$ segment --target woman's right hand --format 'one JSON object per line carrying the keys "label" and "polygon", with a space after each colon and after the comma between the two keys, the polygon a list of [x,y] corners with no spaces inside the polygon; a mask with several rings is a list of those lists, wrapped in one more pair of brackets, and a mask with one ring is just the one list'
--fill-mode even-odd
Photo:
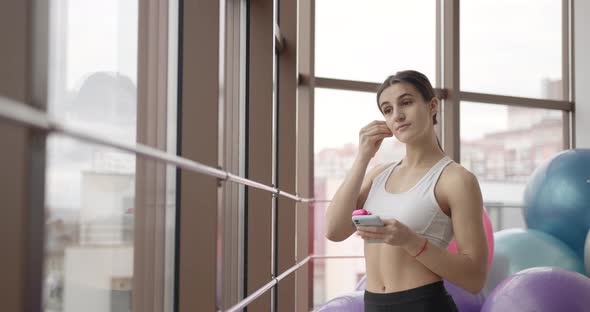
{"label": "woman's right hand", "polygon": [[360,130],[359,135],[359,157],[364,159],[369,160],[374,157],[380,146],[385,138],[394,136],[392,132],[388,127],[385,121],[381,121],[375,120],[364,127]]}

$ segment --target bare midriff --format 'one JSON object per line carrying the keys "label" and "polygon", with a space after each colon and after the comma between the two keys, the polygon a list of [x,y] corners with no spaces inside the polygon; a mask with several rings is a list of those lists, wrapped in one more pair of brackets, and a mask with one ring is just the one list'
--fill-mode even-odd
{"label": "bare midriff", "polygon": [[392,246],[384,243],[373,243],[365,242],[364,250],[365,254],[366,267],[367,277],[366,290],[373,293],[391,293],[410,289],[433,283],[443,279],[433,272],[408,253],[401,247]]}

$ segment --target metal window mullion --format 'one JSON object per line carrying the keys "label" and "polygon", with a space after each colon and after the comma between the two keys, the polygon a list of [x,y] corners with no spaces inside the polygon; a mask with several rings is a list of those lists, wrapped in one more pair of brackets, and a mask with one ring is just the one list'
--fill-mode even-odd
{"label": "metal window mullion", "polygon": [[[244,1],[234,1],[224,0],[226,7],[226,47],[225,58],[226,62],[225,71],[226,75],[224,93],[226,97],[225,128],[225,169],[229,172],[237,172],[243,177],[243,137],[245,129],[243,119],[243,92],[245,77],[244,69],[243,33],[245,29],[242,25],[243,21],[242,16]],[[244,187],[239,184],[225,184],[223,198],[225,202],[222,207],[224,215],[223,244],[223,268],[221,294],[218,298],[222,301],[220,305],[223,310],[243,298],[243,258],[244,254],[243,245],[243,226],[244,218],[243,191]]]}
{"label": "metal window mullion", "polygon": [[442,113],[442,143],[445,151],[451,158],[460,163],[460,79],[460,1],[444,0],[442,15],[442,53],[442,80],[441,87],[447,90],[447,96],[443,102]]}
{"label": "metal window mullion", "polygon": [[570,0],[561,0],[561,61],[561,74],[562,88],[561,99],[564,100],[571,101],[570,88],[571,81],[570,80],[570,35],[569,37],[570,31],[569,27],[570,23],[570,11],[569,6]]}
{"label": "metal window mullion", "polygon": [[[24,299],[23,306],[25,311],[41,311],[43,307],[43,290],[45,250],[45,199],[46,145],[46,133],[33,131],[28,139],[29,147],[27,153],[28,168],[29,172],[26,180],[29,196],[26,216],[24,222],[26,229],[25,272],[23,284],[25,296],[29,299]],[[45,1],[33,0],[29,13],[29,32],[30,44],[27,48],[30,63],[27,89],[33,106],[45,112],[48,108],[48,96],[50,41],[50,34],[49,29],[51,14],[50,8],[51,4]]]}
{"label": "metal window mullion", "polygon": [[[240,176],[246,176],[247,159],[246,158],[247,152],[246,137],[247,133],[246,120],[247,84],[247,48],[248,44],[247,39],[247,31],[248,27],[247,22],[247,0],[240,0],[239,33],[239,72],[239,117],[239,173]],[[239,285],[238,286],[238,296],[242,299],[245,290],[246,273],[247,269],[245,265],[246,249],[247,236],[246,227],[247,220],[245,211],[246,205],[245,186],[239,185],[239,206],[238,247],[240,251],[239,257],[238,274]]]}
{"label": "metal window mullion", "polygon": [[[341,79],[327,78],[319,77],[315,77],[315,87],[320,88],[325,88],[334,89],[355,91],[366,92],[376,92],[380,84],[371,82],[355,81]],[[304,83],[311,83],[311,81],[304,81]]]}
{"label": "metal window mullion", "polygon": [[[315,17],[315,0],[300,0],[298,4],[297,37],[297,65],[296,70],[298,74],[296,121],[296,173],[296,194],[301,195],[313,195],[313,119],[314,103],[313,99],[314,89],[314,59]],[[310,254],[313,248],[313,242],[309,239],[313,234],[313,216],[309,209],[296,209],[297,226],[296,251],[295,257],[297,260]],[[296,300],[294,308],[298,311],[304,310],[308,311],[312,309],[313,301],[313,265],[307,265],[307,271],[299,272],[295,278],[295,294]],[[310,81],[308,85],[302,85],[304,80]]]}
{"label": "metal window mullion", "polygon": [[[244,28],[241,32],[242,37],[241,44],[243,47],[243,52],[240,57],[243,61],[243,68],[244,72],[241,78],[241,86],[243,86],[243,105],[241,105],[241,120],[243,124],[240,129],[241,132],[240,141],[242,145],[241,150],[244,156],[241,162],[241,171],[246,178],[249,173],[249,104],[249,93],[250,47],[250,4],[248,0],[242,0],[241,8],[243,13],[241,24]],[[242,257],[241,261],[243,270],[242,281],[242,291],[241,295],[243,298],[247,297],[248,283],[248,267],[249,237],[248,232],[249,228],[248,215],[248,206],[249,200],[247,186],[241,189],[241,215],[243,219],[243,226],[241,230],[243,237],[242,243],[243,245]]]}
{"label": "metal window mullion", "polygon": [[[318,88],[341,90],[352,91],[375,93],[381,83],[348,80],[329,78],[319,77],[315,77],[313,87]],[[435,88],[435,92],[439,95],[439,98],[444,99],[446,95],[446,93],[443,89],[439,88]],[[311,87],[311,80],[307,79],[302,79],[301,84]]]}
{"label": "metal window mullion", "polygon": [[[226,149],[227,135],[232,132],[232,129],[226,129],[226,114],[232,110],[227,108],[228,97],[226,93],[231,85],[228,80],[226,72],[226,41],[228,37],[228,33],[226,32],[227,8],[226,0],[222,0],[217,4],[219,5],[218,56],[218,115],[218,143],[217,164],[219,168],[223,168],[229,172],[232,164],[224,158],[231,152],[231,150]],[[227,242],[228,236],[226,232],[227,226],[225,222],[227,218],[231,218],[231,214],[225,208],[232,203],[226,196],[233,188],[233,186],[228,186],[218,181],[217,194],[217,221],[216,260],[217,264],[216,271],[216,306],[219,310],[224,304],[223,300],[227,293],[225,277],[229,275],[226,271],[227,267],[227,260],[226,251],[224,247]],[[228,125],[233,128],[233,123]]]}
{"label": "metal window mullion", "polygon": [[481,93],[469,92],[459,92],[459,97],[462,101],[483,103],[495,105],[505,105],[541,109],[548,109],[570,111],[573,109],[573,103],[566,101],[553,100],[518,97]]}
{"label": "metal window mullion", "polygon": [[[172,300],[173,294],[166,286],[172,287],[174,271],[166,266],[174,266],[173,253],[174,240],[171,231],[166,232],[166,221],[176,218],[165,205],[167,186],[174,182],[174,177],[167,174],[167,165],[138,157],[136,157],[135,196],[136,209],[135,222],[135,236],[133,252],[133,279],[140,281],[134,288],[132,302],[133,307],[142,311],[171,311],[173,307]],[[176,108],[176,104],[169,101],[167,85],[176,85],[176,80],[169,80],[169,62],[170,34],[169,9],[173,4],[168,0],[148,0],[140,3],[138,9],[139,38],[138,43],[138,76],[137,103],[143,103],[137,106],[137,142],[162,150],[166,150],[169,130],[168,122],[176,123],[174,116],[172,120],[168,114],[169,105]]]}
{"label": "metal window mullion", "polygon": [[[562,49],[562,94],[561,98],[571,101],[569,91],[570,93],[570,70],[569,66],[570,62],[570,51],[569,22],[570,18],[569,13],[569,4],[570,0],[562,0],[562,22],[561,27],[562,33],[561,37]],[[563,124],[562,131],[562,139],[563,149],[568,149],[572,146],[571,141],[571,129],[570,118],[571,112],[563,112],[562,115]]]}
{"label": "metal window mullion", "polygon": [[435,9],[435,76],[436,82],[434,86],[436,88],[441,88],[442,84],[442,61],[443,63],[442,54],[442,28],[443,30],[442,23],[442,11],[441,0],[436,0]]}
{"label": "metal window mullion", "polygon": [[443,132],[443,123],[441,122],[442,116],[442,108],[443,92],[440,92],[442,87],[442,65],[443,61],[442,56],[442,49],[443,51],[442,40],[442,11],[441,0],[436,0],[435,9],[435,77],[436,81],[434,86],[433,86],[441,104],[439,106],[439,110],[437,114],[437,118],[439,122],[435,126],[435,132],[439,139],[439,141],[442,136]]}
{"label": "metal window mullion", "polygon": [[[167,99],[166,112],[167,116],[166,143],[166,151],[169,153],[175,153],[177,148],[177,125],[178,119],[177,102],[178,98],[177,90],[179,81],[178,76],[179,26],[179,0],[168,0],[168,33],[167,52],[168,56],[167,61]],[[164,283],[164,293],[163,295],[164,305],[163,312],[174,312],[175,298],[175,253],[175,242],[176,198],[177,186],[176,175],[176,168],[171,166],[166,166],[166,175],[165,216],[166,224],[164,238],[165,236]],[[167,191],[171,189],[174,189],[174,194]]]}
{"label": "metal window mullion", "polygon": [[567,2],[564,5],[567,11],[567,24],[564,25],[566,36],[568,40],[567,45],[567,55],[568,61],[566,65],[567,73],[568,87],[566,91],[567,100],[572,103],[572,108],[567,117],[568,119],[569,148],[576,148],[575,127],[575,116],[576,112],[575,107],[575,98],[574,87],[575,86],[574,63],[574,4],[573,0],[563,0]]}
{"label": "metal window mullion", "polygon": [[[278,76],[278,64],[278,50],[282,48],[282,44],[280,44],[280,32],[278,24],[278,0],[273,0],[273,48],[272,99],[272,186],[278,189]],[[278,272],[277,258],[278,260],[278,241],[277,237],[278,231],[278,193],[272,195],[271,214],[271,275],[274,280],[277,276]],[[278,295],[277,288],[278,283],[273,285],[271,290],[270,311],[276,312]]]}

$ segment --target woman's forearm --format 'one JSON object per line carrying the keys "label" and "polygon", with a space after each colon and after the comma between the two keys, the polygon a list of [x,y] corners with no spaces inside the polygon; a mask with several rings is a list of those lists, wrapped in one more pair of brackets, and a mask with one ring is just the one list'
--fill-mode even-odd
{"label": "woman's forearm", "polygon": [[[487,272],[487,266],[480,264],[478,260],[470,258],[468,255],[456,254],[433,244],[429,242],[424,250],[416,259],[436,274],[458,286],[474,294],[479,293],[484,286]],[[416,235],[415,239],[407,244],[404,248],[412,257],[418,254],[423,247],[425,238],[421,236]]]}
{"label": "woman's forearm", "polygon": [[325,229],[326,237],[333,241],[341,241],[347,238],[351,233],[352,226],[351,217],[351,213],[356,207],[357,201],[368,164],[369,160],[362,158],[356,158],[351,169],[333,197],[325,213]]}

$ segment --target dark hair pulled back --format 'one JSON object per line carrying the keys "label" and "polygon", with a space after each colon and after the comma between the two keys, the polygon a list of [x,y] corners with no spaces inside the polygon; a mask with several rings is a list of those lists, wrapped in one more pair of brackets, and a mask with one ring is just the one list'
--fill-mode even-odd
{"label": "dark hair pulled back", "polygon": [[[423,74],[417,71],[411,70],[406,70],[404,71],[400,71],[395,74],[388,77],[379,87],[377,91],[377,104],[380,111],[382,110],[379,104],[379,98],[382,92],[388,87],[392,85],[397,83],[404,82],[408,83],[414,86],[421,95],[426,103],[430,102],[436,96],[435,92],[428,78]],[[436,125],[437,123],[436,112],[433,118],[433,124]]]}

